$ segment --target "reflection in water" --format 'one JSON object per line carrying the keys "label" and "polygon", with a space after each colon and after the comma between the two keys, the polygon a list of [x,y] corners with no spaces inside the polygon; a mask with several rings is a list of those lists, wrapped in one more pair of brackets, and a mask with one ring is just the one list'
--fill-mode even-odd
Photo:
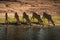
{"label": "reflection in water", "polygon": [[47,34],[44,29],[40,29],[40,30],[37,35],[38,35],[38,40],[45,40],[45,38]]}
{"label": "reflection in water", "polygon": [[[38,40],[53,40],[52,37],[54,36],[52,35],[53,34],[53,32],[52,33],[50,29],[46,29],[44,30],[44,29],[40,29],[40,31],[38,32],[39,34],[37,34],[38,35]],[[53,30],[52,31],[53,31]]]}
{"label": "reflection in water", "polygon": [[51,29],[45,28],[25,28],[18,26],[7,26],[7,36],[6,34],[5,27],[0,27],[0,40],[5,40],[6,37],[6,40],[60,40],[60,28],[49,28]]}

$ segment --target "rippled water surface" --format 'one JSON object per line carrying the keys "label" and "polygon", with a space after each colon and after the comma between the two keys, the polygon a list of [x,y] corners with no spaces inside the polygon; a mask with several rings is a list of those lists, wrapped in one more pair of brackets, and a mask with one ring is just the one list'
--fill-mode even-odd
{"label": "rippled water surface", "polygon": [[60,40],[60,27],[48,28],[27,28],[29,27],[25,28],[24,29],[25,25],[24,27],[20,26],[12,25],[8,25],[10,26],[0,26],[0,40]]}

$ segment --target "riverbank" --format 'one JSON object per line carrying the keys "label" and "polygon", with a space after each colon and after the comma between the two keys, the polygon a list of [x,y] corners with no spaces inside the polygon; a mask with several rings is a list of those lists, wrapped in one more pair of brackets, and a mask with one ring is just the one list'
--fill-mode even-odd
{"label": "riverbank", "polygon": [[25,24],[26,23],[20,24],[14,23],[6,24],[2,23],[2,25],[0,22],[0,27],[6,27],[10,26],[15,27],[17,26],[21,28],[50,28],[48,29],[56,27],[60,27],[60,24],[56,24],[55,26],[51,25],[46,25],[42,26],[39,24],[31,24],[33,25]]}
{"label": "riverbank", "polygon": [[[14,18],[8,18],[8,25],[16,25],[17,23],[16,24],[17,20]],[[54,22],[56,25],[60,25],[60,18],[52,18]],[[37,19],[35,17],[34,20],[30,18],[29,18],[31,22],[31,23],[35,24],[39,24]],[[23,18],[19,18],[19,19],[22,25],[23,24],[27,24],[26,21],[27,20]],[[6,23],[5,22],[5,18],[0,18],[0,24],[5,25]],[[46,19],[42,19],[44,24],[47,25],[48,25],[48,20]],[[20,26],[20,23],[19,24]],[[50,22],[50,24],[51,24],[51,23]]]}

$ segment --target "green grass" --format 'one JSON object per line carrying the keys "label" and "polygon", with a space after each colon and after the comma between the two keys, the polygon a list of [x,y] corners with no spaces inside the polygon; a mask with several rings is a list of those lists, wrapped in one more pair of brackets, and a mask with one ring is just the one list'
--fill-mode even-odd
{"label": "green grass", "polygon": [[0,18],[0,23],[5,23],[5,19],[4,18]]}
{"label": "green grass", "polygon": [[[16,22],[16,19],[14,18],[8,18],[9,22],[14,23]],[[54,22],[60,22],[60,18],[53,18]],[[0,23],[5,23],[5,18],[0,18]],[[34,17],[34,21],[33,20],[33,19],[30,18],[31,22],[33,22],[37,22],[39,21],[35,18]],[[44,23],[44,24],[48,24],[48,23],[47,19],[42,19]],[[20,18],[21,23],[22,22],[26,22],[26,19]]]}
{"label": "green grass", "polygon": [[60,18],[54,18],[52,19],[56,22],[60,22]]}

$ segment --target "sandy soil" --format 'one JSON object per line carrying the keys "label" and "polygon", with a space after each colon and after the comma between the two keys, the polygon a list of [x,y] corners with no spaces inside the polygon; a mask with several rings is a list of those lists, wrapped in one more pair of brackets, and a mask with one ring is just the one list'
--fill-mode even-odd
{"label": "sandy soil", "polygon": [[[57,3],[51,2],[51,1],[42,1],[42,3],[41,2],[36,2],[36,1],[23,1],[23,2],[21,1],[21,2],[6,2],[6,1],[0,1],[0,13],[2,13],[0,14],[1,17],[4,17],[3,13],[6,13],[7,12],[9,16],[9,17],[13,17],[15,12],[17,12],[19,14],[19,16],[22,16],[22,14],[25,11],[29,15],[29,14],[32,14],[31,11],[34,11],[41,15],[41,16],[44,11],[52,15],[52,16],[54,16],[54,17],[60,17],[59,15],[60,15],[60,3],[58,2]],[[12,15],[10,15],[11,13]],[[2,15],[1,14],[2,14]]]}

